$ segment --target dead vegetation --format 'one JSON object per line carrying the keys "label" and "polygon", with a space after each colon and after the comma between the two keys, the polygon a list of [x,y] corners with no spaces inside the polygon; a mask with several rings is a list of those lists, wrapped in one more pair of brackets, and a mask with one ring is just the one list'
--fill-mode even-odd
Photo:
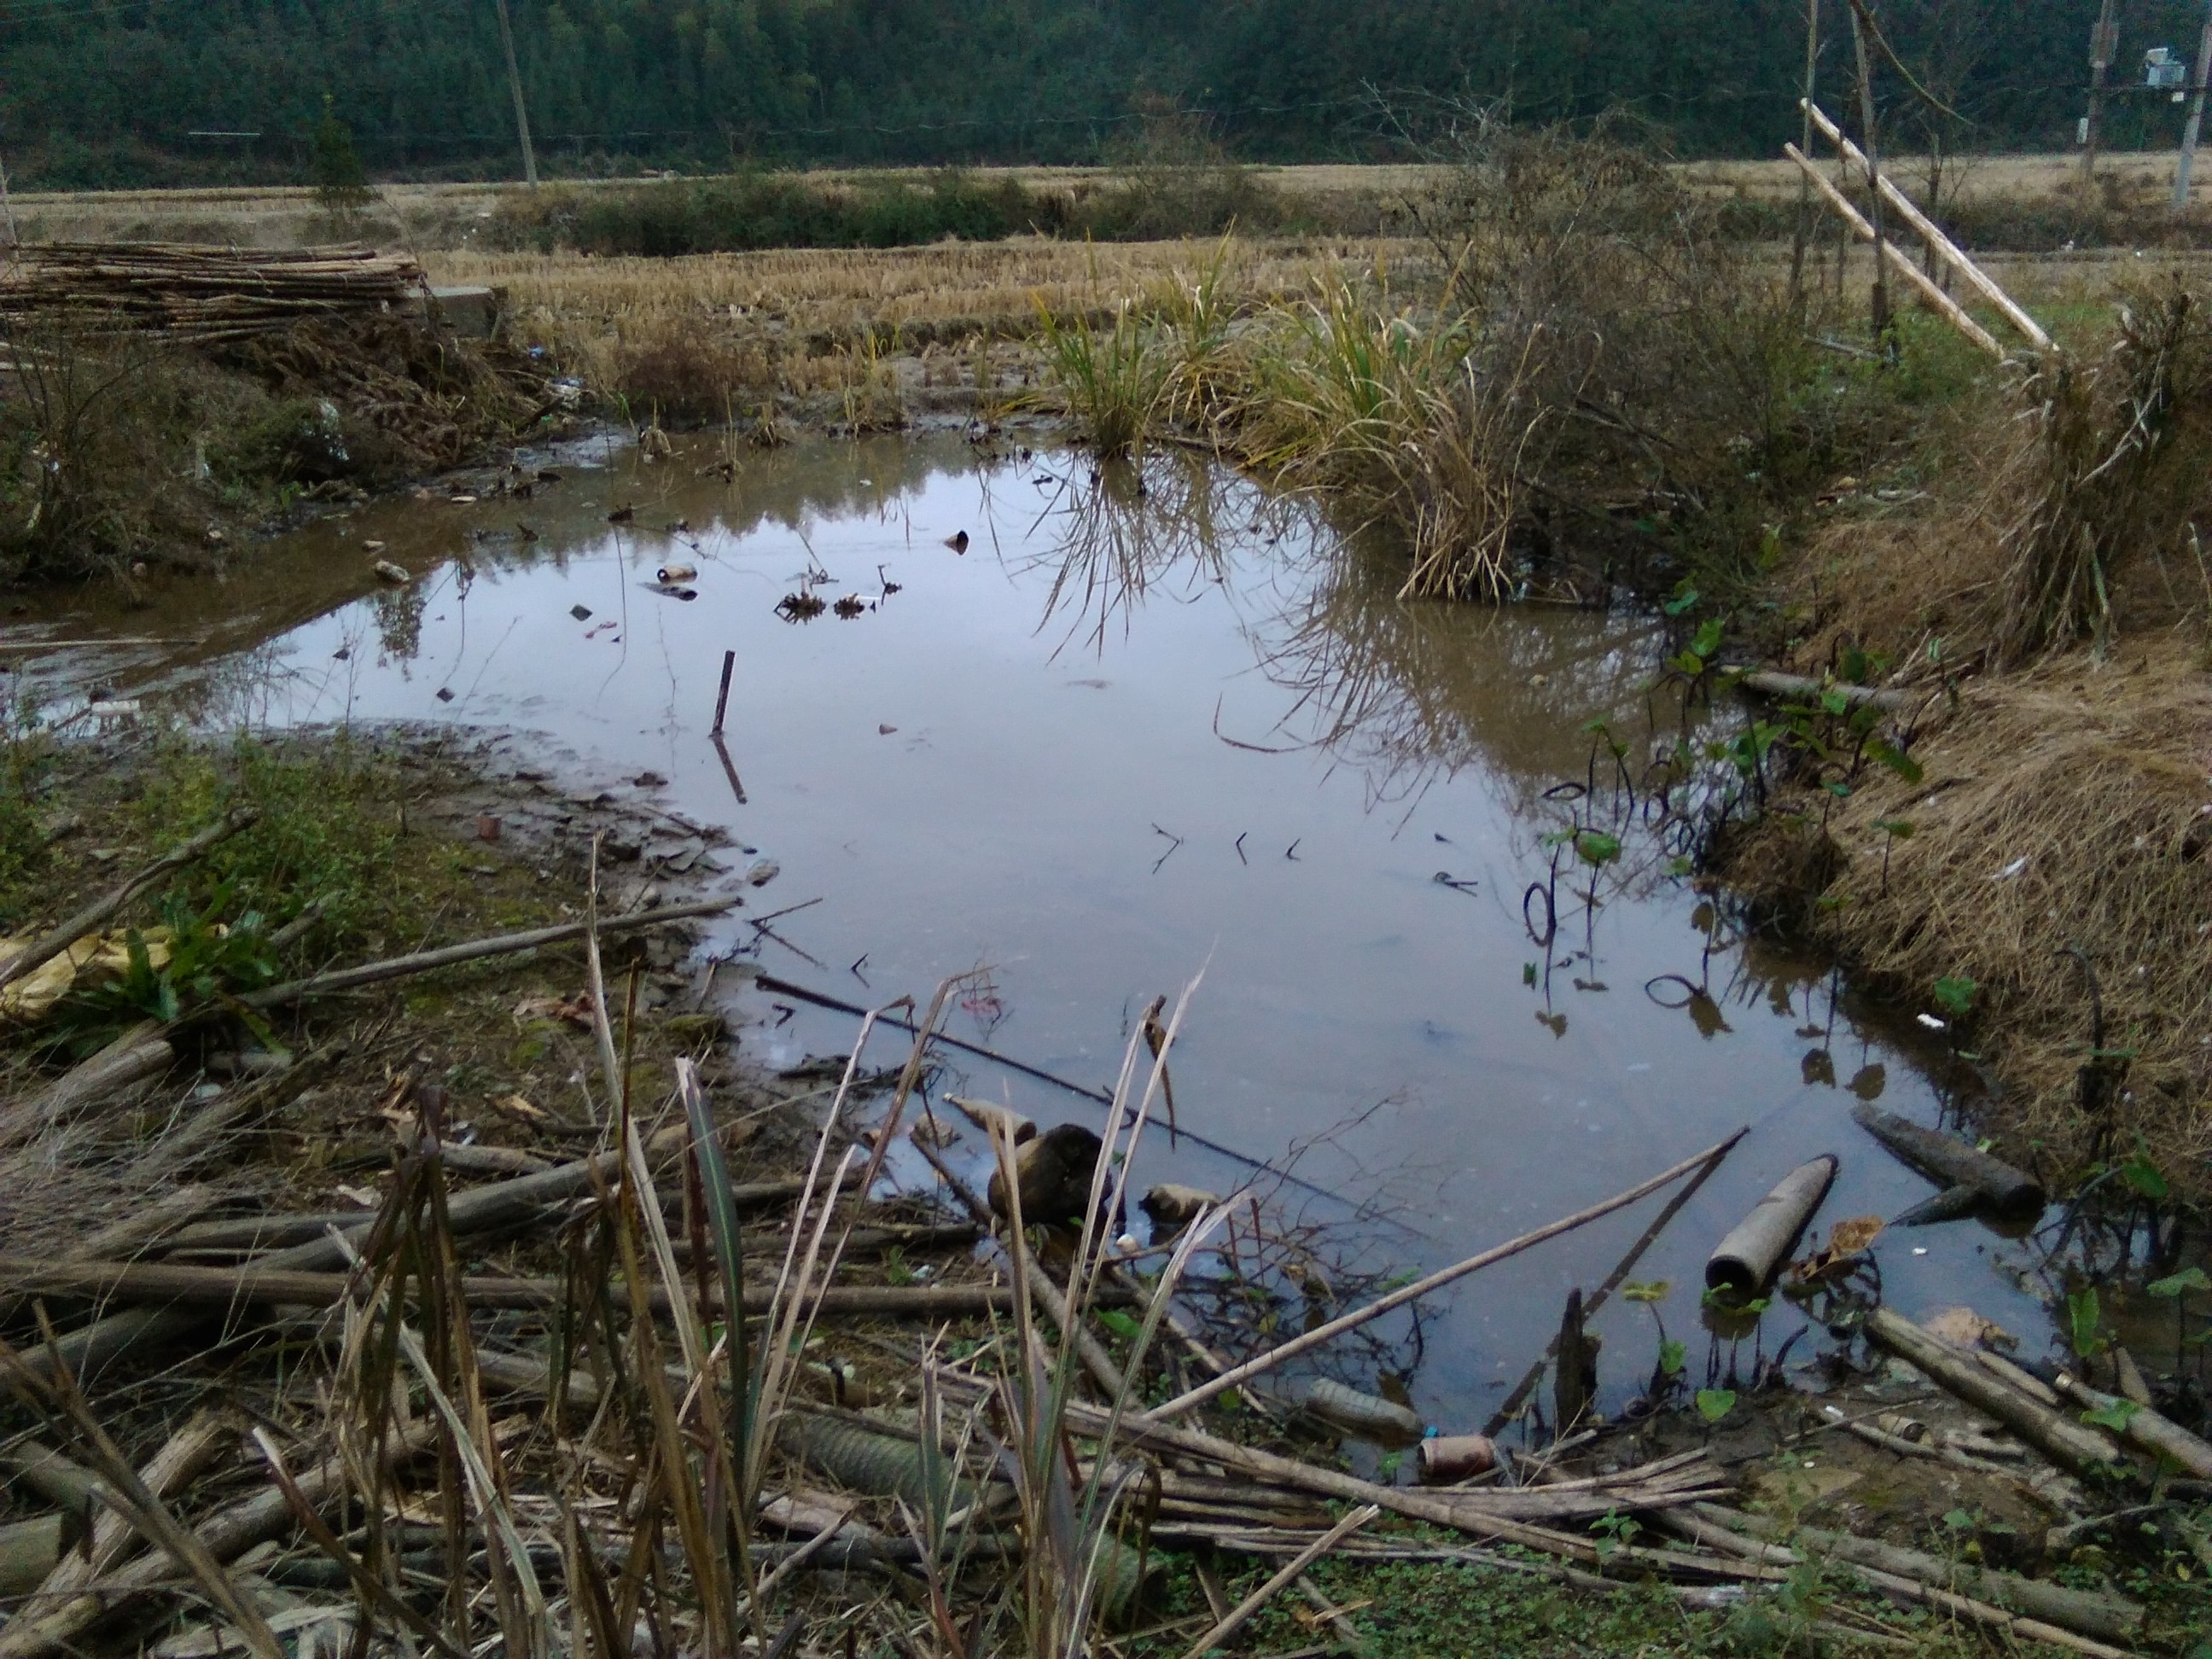
{"label": "dead vegetation", "polygon": [[[1869,483],[1792,573],[1796,663],[1817,673],[1850,662],[1907,695],[1887,723],[1911,755],[1908,767],[1873,769],[1838,800],[1790,797],[1769,823],[1732,842],[1723,868],[1908,1001],[1927,1006],[1939,981],[1972,992],[1956,1010],[1996,1083],[1988,1125],[2077,1181],[2141,1147],[2179,1190],[2203,1197],[2212,1073],[2205,1036],[2212,950],[2200,927],[2208,901],[2207,629],[2212,599],[2198,529],[2211,507],[2212,394],[2199,293],[2177,277],[2135,283],[2115,300],[2101,339],[2020,366],[2007,387],[1954,422],[1923,489],[1882,503]],[[1811,706],[1782,724],[1823,719]]]}
{"label": "dead vegetation", "polygon": [[277,283],[252,262],[124,249],[89,269],[83,256],[12,267],[1,303],[9,363],[0,382],[0,574],[36,580],[122,574],[142,564],[202,560],[210,546],[304,498],[355,495],[412,474],[454,466],[532,426],[555,409],[544,376],[504,348],[466,343],[387,303],[404,285],[398,262],[360,258],[289,261]]}

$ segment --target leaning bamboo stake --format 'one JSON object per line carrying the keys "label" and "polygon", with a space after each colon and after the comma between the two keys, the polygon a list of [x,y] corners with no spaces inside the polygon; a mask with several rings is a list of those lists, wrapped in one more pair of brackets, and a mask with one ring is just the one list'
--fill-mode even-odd
{"label": "leaning bamboo stake", "polygon": [[94,933],[149,887],[198,858],[221,842],[252,824],[259,816],[258,808],[239,809],[153,861],[115,889],[91,902],[0,963],[0,988],[27,975],[88,934]]}
{"label": "leaning bamboo stake", "polygon": [[1480,1270],[1621,1209],[1723,1154],[1749,1132],[1747,1125],[1716,1144],[1625,1192],[1440,1270],[1297,1337],[1201,1383],[1149,1412],[1132,1418],[1133,1422],[1158,1423],[1182,1413],[1221,1393],[1387,1313]]}
{"label": "leaning bamboo stake", "polygon": [[[1928,304],[1979,347],[2002,360],[2005,348],[1892,242],[1881,240],[1881,251],[1891,269],[1905,278]],[[1875,228],[1794,143],[1784,143],[1785,153],[1797,167],[1861,241],[1875,242]]]}
{"label": "leaning bamboo stake", "polygon": [[[1878,180],[1881,196],[1924,240],[1932,251],[1987,298],[2039,351],[2051,349],[2052,343],[2047,332],[1885,175]],[[1819,106],[1808,103],[1804,106],[1824,136],[1837,145],[1846,161],[1865,174],[1870,171],[1865,155]]]}

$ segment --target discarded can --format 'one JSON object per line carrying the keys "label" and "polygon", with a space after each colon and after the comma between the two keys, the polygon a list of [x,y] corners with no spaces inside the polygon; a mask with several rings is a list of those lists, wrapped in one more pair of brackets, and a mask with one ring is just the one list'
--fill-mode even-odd
{"label": "discarded can", "polygon": [[1315,1380],[1304,1391],[1301,1402],[1306,1411],[1328,1423],[1369,1438],[1409,1441],[1419,1437],[1423,1427],[1419,1416],[1408,1407],[1352,1389],[1331,1378]]}
{"label": "discarded can", "polygon": [[479,814],[477,823],[477,834],[479,840],[487,842],[497,842],[501,840],[502,826],[501,820],[497,815],[488,814]]}
{"label": "discarded can", "polygon": [[1883,1432],[1910,1442],[1923,1443],[1929,1440],[1929,1431],[1926,1424],[1917,1419],[1899,1414],[1884,1413],[1875,1416],[1875,1426]]}
{"label": "discarded can", "polygon": [[691,581],[698,576],[697,567],[690,564],[673,564],[659,568],[656,572],[656,579],[662,586],[672,586]]}
{"label": "discarded can", "polygon": [[1418,1476],[1424,1484],[1448,1484],[1491,1472],[1498,1467],[1498,1451],[1495,1443],[1486,1436],[1470,1435],[1434,1437],[1421,1441],[1417,1455]]}
{"label": "discarded can", "polygon": [[1768,1285],[1826,1194],[1839,1164],[1833,1155],[1821,1155],[1791,1170],[1716,1248],[1706,1266],[1707,1287],[1741,1297],[1754,1297]]}

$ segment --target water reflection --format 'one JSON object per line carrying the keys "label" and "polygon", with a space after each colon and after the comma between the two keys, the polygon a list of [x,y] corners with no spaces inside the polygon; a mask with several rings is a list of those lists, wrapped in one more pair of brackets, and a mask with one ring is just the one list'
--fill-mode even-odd
{"label": "water reflection", "polygon": [[[1060,453],[989,455],[951,438],[805,446],[746,459],[725,478],[712,448],[648,466],[623,453],[516,495],[392,502],[308,528],[210,584],[157,594],[155,615],[111,613],[112,632],[201,636],[151,665],[178,708],[210,726],[447,720],[535,732],[532,753],[569,751],[593,788],[658,773],[665,805],[778,861],[772,930],[732,926],[716,944],[850,1000],[878,1001],[987,966],[952,1015],[957,1032],[1088,1086],[1109,1080],[1127,1030],[1156,994],[1206,971],[1174,1079],[1183,1127],[1265,1158],[1304,1146],[1301,1176],[1411,1223],[1396,1266],[1437,1265],[1620,1189],[1748,1122],[1753,1131],[1671,1226],[1639,1273],[1691,1283],[1707,1247],[1786,1169],[1818,1152],[1842,1153],[1834,1213],[1894,1213],[1926,1193],[1860,1138],[1846,1110],[1861,1096],[1929,1120],[1947,1098],[1915,1041],[1858,1005],[1821,965],[1765,951],[1666,868],[1680,823],[1642,775],[1656,638],[1634,617],[1535,607],[1496,611],[1400,602],[1388,557],[1200,459],[1169,454],[1124,470]],[[1474,1422],[1549,1335],[1566,1288],[1607,1267],[1650,1218],[1631,1211],[1560,1247],[1508,1263],[1428,1320],[1424,1407]],[[2015,1329],[2038,1316],[2026,1291],[1990,1272],[2009,1243],[1964,1225],[1935,1231],[1891,1279],[1899,1296],[1969,1300]],[[743,1042],[767,1066],[847,1048],[849,1024],[759,1007]],[[1089,1105],[963,1058],[945,1081],[1050,1121],[1082,1118]],[[1148,1150],[1144,1173],[1225,1190],[1243,1176],[1185,1144]],[[787,624],[774,608],[803,575],[855,613]],[[725,652],[737,660],[724,747],[708,738]],[[655,569],[696,563],[693,602],[657,590]],[[397,590],[374,577],[368,541],[417,579]],[[1595,721],[1629,746],[1616,765]]]}

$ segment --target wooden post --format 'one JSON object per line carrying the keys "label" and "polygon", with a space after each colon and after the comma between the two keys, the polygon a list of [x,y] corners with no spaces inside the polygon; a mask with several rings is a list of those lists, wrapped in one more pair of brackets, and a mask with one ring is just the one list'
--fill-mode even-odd
{"label": "wooden post", "polygon": [[2103,0],[2099,19],[2092,32],[2091,58],[2092,78],[2086,124],[2083,175],[2086,181],[2094,177],[2101,131],[2101,124],[2106,71],[2117,51],[2118,27],[2115,14],[2115,0]]}
{"label": "wooden post", "polygon": [[539,182],[527,116],[524,91],[519,71],[507,0],[495,0],[500,31],[509,77],[527,186],[535,189]]}
{"label": "wooden post", "polygon": [[1872,188],[1870,221],[1875,258],[1871,301],[1873,333],[1878,343],[1886,341],[1892,331],[1881,195],[1880,188],[1878,135],[1863,17],[1863,0],[1850,0],[1851,30],[1856,64],[1861,116],[1865,141],[1865,167]]}
{"label": "wooden post", "polygon": [[2189,207],[2194,157],[2198,143],[2207,95],[2208,73],[2212,71],[2212,5],[2208,5],[2207,17],[2201,36],[2194,69],[2192,95],[2178,165],[2172,206],[2178,214]]}
{"label": "wooden post", "polygon": [[[1808,155],[1812,148],[1812,127],[1809,108],[1816,100],[1816,78],[1819,44],[1820,0],[1808,0],[1808,28],[1802,101],[1806,107],[1800,147]],[[1793,244],[1791,291],[1794,297],[1802,295],[1803,267],[1810,226],[1811,188],[1810,179],[1801,179],[1800,202]]]}

